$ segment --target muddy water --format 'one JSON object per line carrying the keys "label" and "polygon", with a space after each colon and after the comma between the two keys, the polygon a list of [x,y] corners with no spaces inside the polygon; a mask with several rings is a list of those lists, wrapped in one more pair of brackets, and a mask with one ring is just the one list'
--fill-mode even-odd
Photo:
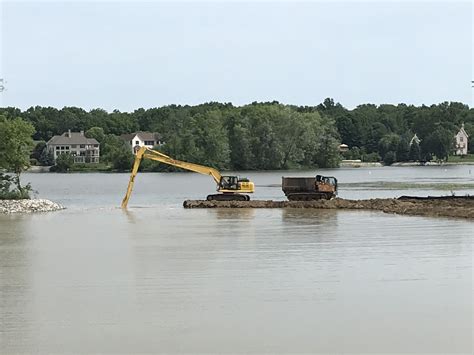
{"label": "muddy water", "polygon": [[[177,352],[413,352],[472,353],[473,315],[473,247],[474,223],[467,221],[389,215],[376,212],[305,210],[185,210],[180,205],[185,198],[200,198],[215,188],[207,177],[193,174],[146,174],[139,175],[128,213],[117,208],[126,185],[127,176],[118,174],[35,175],[26,175],[40,193],[40,197],[50,198],[68,206],[67,210],[49,214],[0,216],[0,353]],[[441,185],[448,179],[464,184],[473,182],[469,167],[438,168],[415,172],[409,168],[336,170],[331,173],[344,181],[374,182],[379,181],[428,182],[440,185],[440,189],[431,188],[430,193],[446,194]],[[260,187],[256,198],[281,198],[278,183],[282,173],[248,173]],[[360,189],[352,186],[341,190],[342,198],[407,195],[407,190]],[[466,193],[465,187],[454,193]],[[421,196],[428,190],[418,190]]]}

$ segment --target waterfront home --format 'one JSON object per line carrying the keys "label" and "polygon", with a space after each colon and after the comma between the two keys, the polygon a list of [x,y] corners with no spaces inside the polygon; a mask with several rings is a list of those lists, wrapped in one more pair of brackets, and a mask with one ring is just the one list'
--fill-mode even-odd
{"label": "waterfront home", "polygon": [[345,152],[349,150],[349,146],[346,144],[340,144],[339,147],[339,151],[341,152]]}
{"label": "waterfront home", "polygon": [[143,146],[150,148],[150,149],[156,146],[160,146],[164,144],[164,143],[160,134],[155,132],[147,132],[139,131],[141,132],[136,132],[128,134],[121,135],[121,138],[129,145],[131,149],[134,154]]}
{"label": "waterfront home", "polygon": [[60,154],[68,153],[74,157],[74,163],[99,163],[100,153],[100,144],[96,139],[88,138],[84,135],[84,131],[76,132],[72,132],[69,130],[61,135],[54,136],[46,143],[48,151],[53,153],[54,162]]}
{"label": "waterfront home", "polygon": [[412,144],[417,143],[415,144],[419,145],[421,141],[419,138],[416,133],[415,133],[413,137],[411,139],[409,143],[409,146],[412,146]]}
{"label": "waterfront home", "polygon": [[467,155],[468,153],[468,135],[464,128],[464,122],[461,126],[460,130],[458,132],[455,137],[456,142],[455,143],[455,155]]}

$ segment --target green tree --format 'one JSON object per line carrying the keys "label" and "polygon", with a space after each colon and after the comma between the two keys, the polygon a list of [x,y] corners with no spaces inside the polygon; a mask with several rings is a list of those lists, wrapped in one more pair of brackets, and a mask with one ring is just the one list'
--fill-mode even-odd
{"label": "green tree", "polygon": [[27,169],[30,165],[30,156],[33,145],[32,136],[35,132],[34,126],[20,118],[8,119],[3,116],[0,116],[0,169],[4,169],[8,172],[15,173],[14,182],[21,197],[28,197],[29,185],[23,186],[21,185],[20,178],[21,173]]}
{"label": "green tree", "polygon": [[229,168],[230,152],[227,132],[223,124],[223,119],[220,111],[213,110],[203,114],[199,113],[194,116],[191,121],[191,133],[194,137],[194,141],[196,148],[192,157],[192,161],[205,165],[213,166],[219,169],[224,169]]}
{"label": "green tree", "polygon": [[130,171],[134,160],[134,156],[129,147],[124,144],[123,143],[121,147],[115,148],[111,155],[111,161],[114,169],[118,171]]}
{"label": "green tree", "polygon": [[46,149],[46,144],[44,141],[40,141],[35,145],[31,154],[31,158],[35,159],[39,162],[44,149]]}
{"label": "green tree", "polygon": [[387,151],[383,159],[384,164],[389,166],[393,164],[393,163],[397,161],[397,159],[396,152],[392,151]]}
{"label": "green tree", "polygon": [[339,148],[340,142],[338,138],[337,132],[333,123],[329,121],[322,126],[321,125],[322,130],[317,134],[317,144],[315,152],[315,162],[318,167],[325,168],[334,168],[339,166],[340,158]]}
{"label": "green tree", "polygon": [[404,162],[408,161],[409,159],[410,148],[409,141],[407,135],[404,135],[400,137],[400,141],[397,147],[396,153],[397,161]]}
{"label": "green tree", "polygon": [[49,151],[46,147],[42,152],[39,160],[40,164],[44,166],[52,166],[55,164],[54,160],[54,156],[52,151]]}
{"label": "green tree", "polygon": [[250,142],[255,161],[255,166],[260,169],[266,170],[277,169],[281,169],[284,154],[271,120],[270,116],[264,114],[262,109],[260,108],[253,110],[248,110],[246,114],[248,118],[252,123],[252,134]]}
{"label": "green tree", "polygon": [[238,117],[232,117],[228,124],[230,156],[231,168],[238,170],[255,169],[255,159],[250,142],[251,134],[251,130],[250,125],[247,119],[242,119]]}
{"label": "green tree", "polygon": [[438,160],[448,160],[449,155],[451,154],[454,148],[454,136],[453,132],[442,127],[438,127],[435,131],[428,135],[422,144],[424,143],[425,152],[433,154],[437,157]]}
{"label": "green tree", "polygon": [[413,141],[410,147],[409,156],[409,160],[412,161],[420,161],[421,159],[421,153],[419,144],[415,141]]}
{"label": "green tree", "polygon": [[[114,155],[118,149],[120,149],[124,146],[125,142],[119,137],[112,134],[108,134],[104,136],[104,137],[100,145],[101,161],[108,163],[112,163],[115,158]],[[130,152],[132,150],[129,148]]]}
{"label": "green tree", "polygon": [[56,159],[56,164],[51,169],[51,171],[58,172],[68,172],[72,167],[74,163],[74,158],[68,153],[63,153],[59,155],[58,155]]}
{"label": "green tree", "polygon": [[394,152],[396,152],[401,142],[401,139],[399,135],[394,133],[391,133],[386,135],[381,138],[378,145],[380,154],[381,155],[383,160],[385,160],[385,156],[389,151]]}
{"label": "green tree", "polygon": [[105,139],[105,134],[103,128],[94,126],[96,127],[92,127],[85,132],[85,136],[88,138],[93,138],[97,140],[100,144],[103,144]]}

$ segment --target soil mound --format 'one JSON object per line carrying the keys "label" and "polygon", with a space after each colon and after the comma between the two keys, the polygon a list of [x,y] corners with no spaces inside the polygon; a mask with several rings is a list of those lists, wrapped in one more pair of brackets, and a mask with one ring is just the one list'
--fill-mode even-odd
{"label": "soil mound", "polygon": [[348,200],[340,198],[329,200],[305,201],[283,201],[263,200],[241,201],[216,201],[194,200],[186,200],[183,204],[184,208],[304,208],[327,209],[349,209],[376,210],[388,213],[393,213],[409,215],[438,216],[474,219],[474,197],[454,197],[448,196],[440,198],[438,197],[431,197],[421,198],[417,197],[403,196],[402,198],[396,199],[379,199],[357,200]]}

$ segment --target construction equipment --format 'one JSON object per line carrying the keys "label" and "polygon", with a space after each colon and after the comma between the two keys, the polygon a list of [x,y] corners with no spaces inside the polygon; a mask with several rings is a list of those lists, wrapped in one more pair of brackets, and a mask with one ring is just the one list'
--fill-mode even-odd
{"label": "construction equipment", "polygon": [[132,192],[135,177],[137,174],[142,159],[148,159],[202,174],[211,176],[217,184],[217,190],[219,194],[208,195],[206,200],[213,201],[249,201],[250,197],[244,194],[254,192],[254,183],[245,178],[241,178],[237,176],[222,176],[219,171],[213,168],[192,163],[176,160],[158,151],[150,149],[146,147],[142,147],[137,151],[126,194],[122,202],[122,208],[126,208]]}
{"label": "construction equipment", "polygon": [[334,177],[328,177],[320,175],[316,175],[316,177],[282,177],[282,189],[289,201],[306,201],[324,199],[329,200],[337,195],[337,179]]}

